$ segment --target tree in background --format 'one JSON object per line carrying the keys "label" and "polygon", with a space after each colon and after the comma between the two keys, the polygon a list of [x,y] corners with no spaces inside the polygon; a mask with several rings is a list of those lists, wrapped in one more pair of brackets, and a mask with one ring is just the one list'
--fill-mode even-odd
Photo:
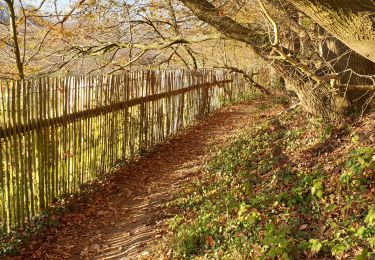
{"label": "tree in background", "polygon": [[76,25],[79,29],[82,40],[76,42],[72,49],[90,64],[90,68],[82,69],[87,73],[110,73],[127,68],[155,68],[159,69],[184,67],[190,69],[195,69],[205,67],[223,66],[223,60],[250,64],[254,56],[245,54],[249,53],[244,44],[225,39],[223,35],[214,31],[208,26],[193,17],[180,3],[167,0],[159,1],[135,1],[129,4],[125,1],[103,1],[85,5],[78,16]]}
{"label": "tree in background", "polygon": [[47,0],[41,0],[32,5],[30,2],[21,0],[3,0],[2,9],[2,15],[0,18],[0,23],[1,27],[0,32],[0,52],[3,59],[0,76],[3,78],[22,79],[42,74],[54,72],[65,66],[68,62],[65,57],[68,56],[69,50],[69,42],[74,35],[64,27],[70,20],[76,10],[85,0],[82,0],[74,5],[67,11],[63,12],[58,10],[56,6],[56,2]]}
{"label": "tree in background", "polygon": [[4,11],[6,18],[2,20],[1,40],[3,44],[0,49],[5,58],[1,72],[2,78],[16,78],[20,79],[44,75],[89,74],[96,74],[113,73],[121,69],[152,68],[160,69],[185,67],[189,69],[195,69],[205,67],[223,67],[223,62],[232,65],[240,63],[254,63],[254,56],[249,55],[244,44],[225,39],[217,32],[209,33],[212,29],[193,18],[180,3],[168,0],[158,1],[126,1],[122,0],[112,1],[105,0],[87,1],[83,0],[75,2],[70,6],[61,11],[56,6],[56,2],[51,0],[38,0],[32,5],[25,5],[22,1],[6,0]]}
{"label": "tree in background", "polygon": [[[348,108],[355,103],[366,106],[374,99],[375,73],[374,53],[372,49],[375,45],[374,18],[375,5],[373,1],[318,0],[289,1],[263,0],[250,1],[244,0],[175,0],[137,0],[133,1],[115,0],[82,0],[76,3],[64,14],[55,11],[54,15],[36,7],[14,7],[13,0],[6,0],[9,9],[10,23],[2,25],[8,30],[8,36],[3,38],[4,45],[3,49],[11,53],[18,72],[18,78],[34,75],[57,73],[95,74],[100,73],[113,73],[122,69],[153,68],[160,69],[182,67],[193,69],[204,67],[222,67],[245,74],[247,69],[255,64],[268,64],[283,78],[287,88],[295,92],[306,112],[330,122],[338,122],[342,121]],[[45,1],[41,1],[41,7]]]}
{"label": "tree in background", "polygon": [[[283,77],[289,86],[297,95],[306,111],[316,116],[322,117],[327,121],[337,122],[342,120],[349,101],[353,101],[352,95],[346,95],[347,91],[359,91],[363,95],[362,90],[372,92],[374,91],[374,80],[375,68],[371,58],[370,49],[362,46],[360,51],[358,47],[363,41],[364,46],[374,42],[374,30],[368,29],[372,24],[370,19],[361,20],[361,18],[373,13],[374,5],[372,1],[366,6],[359,10],[350,9],[350,5],[346,5],[344,1],[330,1],[335,3],[323,4],[324,1],[291,1],[284,3],[277,1],[258,0],[254,2],[246,1],[230,1],[220,6],[220,0],[215,2],[192,0],[181,0],[192,12],[196,17],[212,26],[230,38],[247,43],[258,56],[271,64]],[[350,37],[345,34],[344,25],[358,35],[351,37],[357,39],[357,43],[350,41]],[[244,4],[244,7],[238,8],[239,12],[233,15],[233,6],[238,6]],[[342,44],[338,37],[350,43],[349,48]],[[252,11],[252,17],[247,20],[245,10]],[[343,25],[343,13],[350,15]],[[365,55],[360,57],[355,51]],[[334,34],[338,28],[343,28]]]}
{"label": "tree in background", "polygon": [[[132,10],[132,16],[120,15],[120,17],[132,17],[125,21],[115,18],[116,26],[111,26],[110,32],[100,34],[113,41],[102,40],[96,44],[75,46],[80,55],[110,55],[111,64],[105,62],[104,67],[113,67],[114,71],[124,68],[136,63],[144,65],[149,64],[174,64],[178,66],[184,65],[189,68],[196,68],[203,64],[207,66],[217,66],[228,67],[228,57],[240,52],[243,57],[259,57],[262,61],[271,65],[284,79],[288,88],[295,92],[308,114],[321,117],[330,122],[339,122],[343,119],[348,108],[355,100],[366,106],[373,97],[375,67],[371,57],[372,53],[368,43],[373,43],[372,21],[373,17],[373,5],[371,1],[367,4],[349,5],[344,1],[332,3],[316,1],[291,1],[284,3],[272,0],[242,1],[214,1],[182,0],[180,1],[141,1],[125,9]],[[98,4],[103,5],[103,15],[114,8],[108,8],[106,1],[97,1],[93,10],[98,10]],[[237,71],[244,71],[250,62],[245,59],[236,64]],[[125,58],[124,51],[128,56],[123,62],[115,62],[115,55]],[[114,33],[114,27],[127,37],[114,38],[119,32]],[[234,52],[228,53],[229,45],[238,45]],[[112,2],[111,5],[122,5],[124,1]],[[120,25],[128,24],[126,30]],[[353,38],[346,28],[354,34]],[[225,43],[231,43],[222,48]],[[113,11],[117,14],[124,13]]]}

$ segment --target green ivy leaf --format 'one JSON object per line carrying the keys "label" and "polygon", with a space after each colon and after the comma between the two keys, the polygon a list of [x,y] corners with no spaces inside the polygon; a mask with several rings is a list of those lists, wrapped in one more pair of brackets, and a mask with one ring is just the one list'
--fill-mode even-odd
{"label": "green ivy leaf", "polygon": [[327,211],[331,212],[335,210],[336,209],[336,205],[334,204],[329,204],[327,207]]}
{"label": "green ivy leaf", "polygon": [[368,214],[367,215],[364,220],[364,221],[367,225],[371,226],[375,225],[375,207],[371,207],[369,210]]}
{"label": "green ivy leaf", "polygon": [[335,245],[332,248],[332,255],[335,256],[342,255],[345,251],[349,249],[349,246],[342,243],[339,243]]}
{"label": "green ivy leaf", "polygon": [[322,198],[323,196],[323,185],[321,180],[314,180],[313,183],[313,187],[311,189],[311,194],[317,196],[315,197]]}
{"label": "green ivy leaf", "polygon": [[317,239],[311,239],[309,240],[310,246],[310,248],[312,252],[316,253],[320,251],[322,247],[322,243]]}
{"label": "green ivy leaf", "polygon": [[362,251],[360,255],[355,256],[355,260],[364,260],[368,259],[368,251],[369,250],[366,249],[362,250]]}
{"label": "green ivy leaf", "polygon": [[366,230],[367,229],[363,226],[360,226],[357,230],[355,234],[357,237],[362,237],[364,233]]}
{"label": "green ivy leaf", "polygon": [[352,140],[352,141],[354,144],[358,143],[358,142],[360,139],[358,135],[354,135],[351,140]]}
{"label": "green ivy leaf", "polygon": [[375,236],[373,237],[368,239],[368,242],[371,248],[375,249]]}

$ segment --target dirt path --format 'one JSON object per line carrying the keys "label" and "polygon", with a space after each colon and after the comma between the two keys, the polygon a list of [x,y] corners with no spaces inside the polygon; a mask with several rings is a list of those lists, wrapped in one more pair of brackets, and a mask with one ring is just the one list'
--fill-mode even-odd
{"label": "dirt path", "polygon": [[171,198],[172,193],[181,182],[185,182],[198,173],[203,162],[212,154],[213,150],[223,146],[232,135],[259,120],[256,115],[256,108],[251,104],[241,104],[225,108],[204,119],[167,143],[160,146],[154,151],[128,167],[119,170],[115,178],[102,193],[97,195],[92,205],[86,205],[84,209],[73,212],[70,216],[66,216],[66,224],[45,236],[43,242],[31,241],[29,250],[24,250],[22,257],[44,259],[83,259],[135,259],[149,241],[161,237],[157,226],[158,222],[165,217],[163,207]]}

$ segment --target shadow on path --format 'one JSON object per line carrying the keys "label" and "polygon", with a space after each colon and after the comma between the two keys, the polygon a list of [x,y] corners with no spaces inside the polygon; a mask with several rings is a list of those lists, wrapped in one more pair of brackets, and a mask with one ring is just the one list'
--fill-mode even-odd
{"label": "shadow on path", "polygon": [[111,182],[106,191],[98,195],[95,200],[95,205],[89,205],[80,213],[74,213],[80,217],[66,223],[53,234],[46,237],[44,243],[32,245],[32,250],[24,253],[22,257],[45,259],[133,259],[140,255],[142,251],[149,241],[162,237],[157,224],[166,217],[164,208],[176,189],[183,183],[187,182],[200,171],[202,165],[213,152],[226,144],[232,135],[258,121],[259,117],[253,104],[244,103],[222,109],[202,120],[165,144],[159,146],[154,151],[127,167],[117,170],[116,182]]}

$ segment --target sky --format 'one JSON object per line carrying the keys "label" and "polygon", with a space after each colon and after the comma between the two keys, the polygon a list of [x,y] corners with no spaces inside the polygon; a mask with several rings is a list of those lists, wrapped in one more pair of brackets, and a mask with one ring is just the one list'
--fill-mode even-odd
{"label": "sky", "polygon": [[[62,11],[69,10],[69,6],[71,6],[71,3],[77,2],[79,0],[56,0],[58,11]],[[38,7],[42,1],[43,0],[21,0],[23,5],[26,6],[31,6]],[[47,11],[54,11],[54,6],[53,4],[55,0],[47,0],[45,4],[43,6],[42,10]],[[0,6],[4,6],[6,5],[4,1],[2,0],[0,0]],[[20,2],[19,1],[15,1],[15,6],[18,7],[20,6]]]}
{"label": "sky", "polygon": [[57,0],[56,3],[57,1],[57,6],[59,10],[63,10],[67,9],[70,5],[71,2],[75,0]]}
{"label": "sky", "polygon": [[57,0],[57,3],[59,8],[64,8],[65,6],[65,8],[69,6],[70,2],[70,0]]}
{"label": "sky", "polygon": [[[75,0],[56,0],[58,10],[61,11],[67,10],[71,4],[71,3],[77,1]],[[45,5],[44,4],[43,10],[47,11],[54,10],[54,6],[53,4],[54,0],[48,0]],[[30,2],[29,3],[36,6],[40,4],[41,0],[25,0],[22,2],[26,3]]]}

